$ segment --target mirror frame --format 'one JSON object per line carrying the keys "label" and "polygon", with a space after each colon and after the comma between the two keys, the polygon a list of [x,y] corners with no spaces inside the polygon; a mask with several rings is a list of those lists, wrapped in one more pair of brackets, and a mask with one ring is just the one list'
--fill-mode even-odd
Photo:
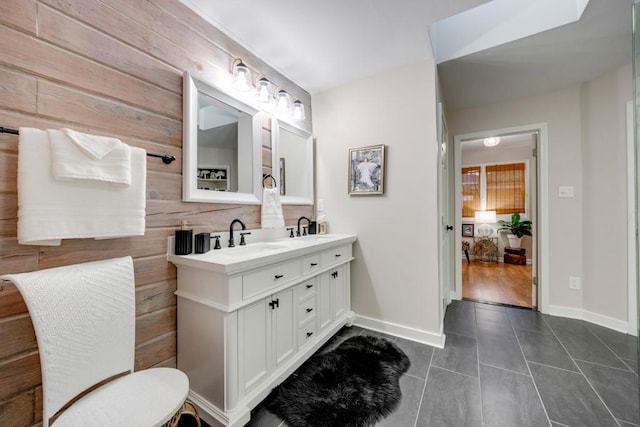
{"label": "mirror frame", "polygon": [[305,139],[306,151],[306,157],[305,161],[309,172],[309,178],[307,181],[307,192],[308,196],[289,196],[285,195],[280,197],[281,204],[298,205],[314,205],[314,181],[315,177],[314,166],[314,157],[313,138],[312,134],[304,130],[294,126],[280,119],[273,117],[272,122],[272,173],[277,179],[278,185],[282,185],[279,181],[279,154],[280,146],[279,141],[281,129],[284,129]]}
{"label": "mirror frame", "polygon": [[[236,99],[211,83],[202,80],[185,71],[183,81],[183,169],[182,173],[183,183],[183,202],[196,202],[242,204],[260,204],[262,192],[262,174],[261,170],[262,156],[262,111]],[[252,193],[245,193],[203,190],[197,188],[198,118],[198,92],[206,94],[236,109],[252,116],[251,132],[252,138]]]}

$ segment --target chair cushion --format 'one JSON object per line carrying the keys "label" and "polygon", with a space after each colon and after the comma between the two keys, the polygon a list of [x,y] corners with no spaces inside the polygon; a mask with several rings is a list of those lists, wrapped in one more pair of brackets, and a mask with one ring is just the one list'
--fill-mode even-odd
{"label": "chair cushion", "polygon": [[170,368],[151,368],[121,377],[102,386],[81,398],[59,416],[51,426],[56,427],[84,427],[88,426],[97,427],[107,426],[132,427],[146,427],[161,426],[173,416],[180,408],[187,396],[189,385],[187,376],[179,370]]}

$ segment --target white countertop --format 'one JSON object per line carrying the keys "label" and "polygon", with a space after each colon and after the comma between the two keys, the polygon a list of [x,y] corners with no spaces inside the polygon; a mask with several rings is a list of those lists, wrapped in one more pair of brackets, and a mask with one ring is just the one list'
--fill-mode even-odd
{"label": "white countertop", "polygon": [[282,261],[302,256],[322,250],[348,243],[353,243],[356,239],[357,235],[341,234],[326,234],[322,235],[313,235],[291,238],[279,238],[274,240],[253,242],[243,246],[237,246],[232,248],[224,247],[218,250],[211,250],[205,254],[174,255],[173,237],[169,237],[167,259],[178,267],[185,266],[214,271],[229,274],[234,274]]}

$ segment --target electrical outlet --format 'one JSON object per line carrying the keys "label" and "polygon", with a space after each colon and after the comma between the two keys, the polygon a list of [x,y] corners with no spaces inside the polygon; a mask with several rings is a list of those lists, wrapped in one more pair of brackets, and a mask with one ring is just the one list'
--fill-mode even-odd
{"label": "electrical outlet", "polygon": [[577,290],[581,289],[581,281],[580,277],[570,276],[569,279],[569,288],[572,289]]}

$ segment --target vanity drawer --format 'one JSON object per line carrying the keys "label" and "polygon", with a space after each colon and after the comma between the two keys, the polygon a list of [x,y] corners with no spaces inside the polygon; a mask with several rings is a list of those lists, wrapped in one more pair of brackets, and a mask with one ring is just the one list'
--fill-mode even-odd
{"label": "vanity drawer", "polygon": [[317,285],[317,278],[313,278],[306,281],[296,286],[296,291],[295,291],[298,304],[310,296],[308,295],[316,295]]}
{"label": "vanity drawer", "polygon": [[302,323],[306,322],[308,318],[315,317],[317,309],[316,295],[312,294],[302,300],[298,302],[297,318],[299,326],[302,326]]}
{"label": "vanity drawer", "polygon": [[327,250],[321,253],[321,266],[326,267],[336,264],[346,259],[351,258],[351,245],[344,245]]}
{"label": "vanity drawer", "polygon": [[246,299],[301,277],[301,264],[299,260],[294,261],[283,262],[273,266],[243,275],[242,294],[243,299]]}
{"label": "vanity drawer", "polygon": [[302,261],[303,265],[303,275],[313,274],[321,268],[321,258],[320,254],[315,254],[310,256],[305,257]]}
{"label": "vanity drawer", "polygon": [[298,329],[298,348],[300,348],[307,343],[312,341],[316,337],[317,333],[317,320],[315,315],[306,320]]}

